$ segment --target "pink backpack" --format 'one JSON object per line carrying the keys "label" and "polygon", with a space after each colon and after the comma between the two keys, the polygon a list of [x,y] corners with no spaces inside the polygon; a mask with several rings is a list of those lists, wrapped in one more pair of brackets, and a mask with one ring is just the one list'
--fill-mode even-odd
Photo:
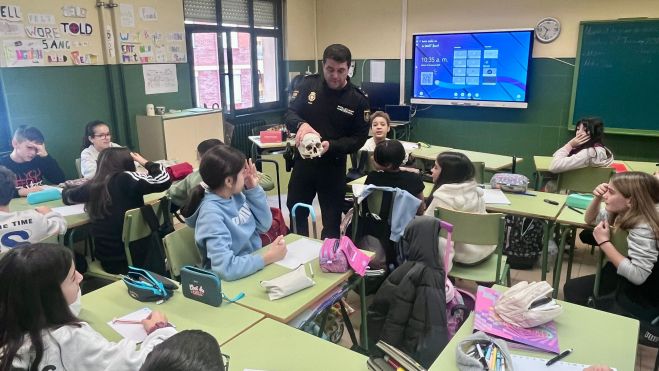
{"label": "pink backpack", "polygon": [[319,258],[319,263],[323,272],[327,272],[342,273],[348,271],[351,267],[359,276],[363,276],[370,260],[370,258],[356,247],[349,237],[343,235],[340,239],[330,238],[325,239],[321,248]]}
{"label": "pink backpack", "polygon": [[475,298],[471,293],[455,287],[448,277],[448,273],[450,254],[453,248],[452,235],[453,225],[443,221],[440,221],[441,228],[447,231],[444,261],[444,266],[446,274],[445,281],[446,307],[447,325],[449,334],[449,340],[453,337],[467,318],[470,312],[474,310],[475,306]]}

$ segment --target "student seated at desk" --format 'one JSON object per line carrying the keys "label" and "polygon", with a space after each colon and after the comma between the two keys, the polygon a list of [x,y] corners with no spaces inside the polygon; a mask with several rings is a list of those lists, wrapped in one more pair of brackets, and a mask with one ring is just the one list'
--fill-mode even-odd
{"label": "student seated at desk", "polygon": [[[403,145],[397,140],[382,141],[376,145],[373,156],[374,164],[376,170],[369,172],[364,183],[379,186],[398,188],[406,191],[423,201],[424,199],[423,195],[424,185],[420,175],[409,171],[401,171],[400,167],[405,156],[405,151]],[[417,215],[423,215],[426,203],[422,202],[417,211]]]}
{"label": "student seated at desk", "polygon": [[[426,215],[434,216],[435,209],[439,206],[459,211],[475,213],[486,213],[486,209],[483,191],[474,180],[475,169],[471,161],[463,153],[447,151],[439,154],[432,169],[432,177],[434,185],[432,193],[426,200],[427,208],[425,212]],[[449,262],[449,272],[452,267],[453,261],[463,264],[476,265],[487,259],[497,248],[493,245],[478,245],[459,243],[455,243],[451,258],[452,262]],[[439,239],[440,255],[444,257],[444,249],[446,245],[446,240],[443,236]]]}
{"label": "student seated at desk", "polygon": [[83,178],[90,179],[95,175],[97,167],[97,162],[99,154],[101,151],[107,148],[121,147],[120,145],[111,141],[112,135],[111,135],[109,126],[103,121],[99,120],[95,120],[86,124],[85,129],[85,133],[83,137],[80,159],[81,173]]}
{"label": "student seated at desk", "polygon": [[[360,151],[364,151],[373,152],[378,144],[388,140],[387,135],[392,127],[390,127],[391,121],[389,115],[382,111],[377,111],[370,115],[370,122],[372,137],[368,138]],[[407,164],[408,160],[408,154],[405,150],[402,164]]]}
{"label": "student seated at desk", "polygon": [[560,173],[572,170],[588,167],[605,167],[609,166],[613,163],[614,159],[612,152],[603,144],[604,130],[604,124],[599,118],[584,118],[577,123],[575,137],[554,153],[549,169],[553,173]]}
{"label": "student seated at desk", "polygon": [[[228,356],[222,355],[218,342],[212,335],[200,330],[184,330],[174,335],[155,347],[147,357],[139,371],[225,371],[225,367],[228,367]],[[227,357],[226,365],[222,357]]]}
{"label": "student seated at desk", "polygon": [[[183,179],[170,187],[168,191],[168,194],[171,200],[172,211],[175,211],[183,207],[186,203],[193,189],[202,182],[202,178],[197,169]],[[221,140],[213,138],[201,141],[197,147],[197,159],[200,159],[207,151],[215,146],[224,144]],[[271,177],[262,173],[258,173],[259,177],[259,184],[265,189],[272,189],[274,186]]]}
{"label": "student seated at desk", "polygon": [[263,188],[259,185],[256,167],[238,150],[229,146],[215,146],[206,152],[202,158],[199,169],[203,182],[194,188],[187,204],[180,212],[186,219],[186,224],[195,229],[195,242],[201,253],[204,268],[211,269],[222,279],[227,281],[236,280],[250,275],[271,263],[281,260],[287,254],[286,246],[282,236],[277,237],[270,248],[263,255],[251,254],[262,247],[259,233],[267,232],[272,223],[272,217]]}
{"label": "student seated at desk", "polygon": [[13,212],[9,210],[9,204],[15,193],[16,178],[15,174],[3,166],[0,166],[0,227],[0,252],[3,252],[25,242],[36,243],[50,236],[66,233],[67,227],[67,222],[60,214],[53,211],[48,207],[44,206],[40,206],[30,210],[18,211]]}
{"label": "student seated at desk", "polygon": [[[126,148],[106,148],[99,154],[98,168],[93,178],[81,186],[63,189],[62,197],[64,204],[85,203],[85,209],[91,220],[92,234],[94,239],[95,255],[100,261],[101,265],[106,272],[114,274],[126,274],[128,268],[122,237],[124,218],[126,211],[144,206],[144,195],[167,190],[171,184],[171,180],[163,165],[148,161],[138,154],[131,152]],[[143,265],[150,258],[151,238],[146,238],[132,242],[130,247],[134,264],[141,267],[150,268]],[[147,169],[148,174],[137,173],[134,160]]]}
{"label": "student seated at desk", "polygon": [[17,193],[15,197],[19,196],[23,197],[32,192],[41,191],[43,188],[41,186],[45,180],[53,184],[58,184],[64,182],[65,178],[64,174],[55,159],[47,153],[43,134],[35,127],[20,126],[14,133],[12,140],[13,151],[7,156],[0,158],[0,165],[4,166],[16,174],[17,179],[16,183]]}
{"label": "student seated at desk", "polygon": [[[602,183],[593,192],[595,197],[585,213],[585,221],[592,225],[596,225],[593,235],[598,245],[607,257],[608,261],[601,271],[600,295],[610,294],[616,290],[615,304],[610,307],[600,308],[621,314],[630,313],[637,319],[650,321],[659,315],[659,181],[651,175],[640,172],[622,172],[612,176],[609,183]],[[567,301],[585,306],[593,292],[596,276],[590,275],[569,280],[564,287],[564,296]],[[610,241],[612,227],[627,231],[628,254],[624,257]],[[599,210],[602,200],[606,205],[604,210]],[[624,312],[619,312],[618,308],[622,308]]]}
{"label": "student seated at desk", "polygon": [[148,335],[139,348],[134,341],[125,339],[117,343],[108,341],[88,324],[77,318],[80,308],[80,283],[83,276],[76,271],[71,251],[67,248],[53,244],[34,244],[19,247],[10,251],[0,259],[0,309],[0,335],[2,350],[0,357],[0,371],[19,370],[137,370],[153,347],[174,334],[176,330],[168,323],[165,315],[154,310],[147,319],[142,320],[142,324]]}

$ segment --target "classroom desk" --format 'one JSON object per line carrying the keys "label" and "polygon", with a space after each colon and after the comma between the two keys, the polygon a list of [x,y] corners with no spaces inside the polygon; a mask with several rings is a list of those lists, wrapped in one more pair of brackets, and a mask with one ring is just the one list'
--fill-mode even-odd
{"label": "classroom desk", "polygon": [[656,162],[627,161],[626,159],[624,162],[629,170],[635,171],[639,171],[651,174],[653,174],[657,171],[659,171],[659,164]]}
{"label": "classroom desk", "polygon": [[110,341],[121,341],[121,335],[114,331],[107,323],[114,318],[123,316],[145,307],[165,313],[168,319],[179,331],[189,329],[201,329],[213,335],[218,341],[222,345],[264,318],[262,314],[231,303],[225,303],[218,307],[210,306],[184,297],[179,288],[169,300],[159,305],[154,302],[139,302],[128,295],[126,286],[123,281],[118,281],[82,296],[82,310],[79,317]]}
{"label": "classroom desk", "polygon": [[319,370],[368,370],[366,363],[368,358],[361,354],[280,323],[271,319],[264,319],[223,346],[221,350],[230,357],[230,370],[279,370],[296,371]]}
{"label": "classroom desk", "polygon": [[[427,182],[423,182],[424,185],[423,196],[426,197],[430,196],[432,191],[433,185],[433,183]],[[363,176],[348,183],[349,186],[356,185],[363,185],[365,182],[367,176]]]}
{"label": "classroom desk", "polygon": [[435,161],[438,154],[444,152],[453,150],[449,147],[438,146],[432,145],[428,146],[424,145],[421,145],[420,148],[414,149],[410,154],[416,158],[424,160],[431,161]]}
{"label": "classroom desk", "polygon": [[[65,206],[61,199],[41,203],[32,205],[28,204],[26,197],[21,197],[19,198],[15,198],[10,201],[9,208],[12,211],[19,211],[33,209],[40,206],[46,206],[51,208],[61,207]],[[71,215],[64,217],[67,222],[67,228],[70,229],[82,226],[90,222],[89,216],[85,213],[81,214]],[[144,200],[146,204],[150,204],[154,203],[166,195],[166,191],[164,192],[153,193],[144,196]]]}
{"label": "classroom desk", "polygon": [[[496,212],[519,216],[537,218],[543,219],[547,221],[543,228],[543,248],[541,258],[541,280],[545,280],[547,271],[547,259],[549,238],[556,219],[564,205],[568,195],[540,192],[528,192],[525,194],[505,193],[512,204],[507,205],[501,204],[486,204],[486,208],[488,212]],[[553,205],[543,201],[550,200],[557,202],[559,204]]]}
{"label": "classroom desk", "polygon": [[485,166],[485,170],[493,172],[499,171],[511,168],[517,164],[522,162],[524,158],[517,157],[513,163],[513,156],[509,156],[480,152],[457,149],[452,149],[452,151],[462,153],[468,157],[470,161],[475,162],[483,162]]}
{"label": "classroom desk", "polygon": [[[620,371],[634,371],[639,324],[636,320],[565,302],[558,300],[565,311],[555,319],[561,350],[572,348],[575,350],[563,361],[585,364],[605,364]],[[458,343],[473,332],[474,313],[472,312],[463,325],[429,369],[429,371],[444,371],[457,370],[455,353]],[[553,354],[540,352],[511,349],[512,353],[548,359],[552,358]],[[494,289],[502,291],[507,288],[495,284]]]}
{"label": "classroom desk", "polygon": [[[283,323],[287,323],[343,283],[348,281],[353,274],[351,270],[344,273],[325,273],[321,271],[317,257],[310,263],[313,267],[315,285],[291,295],[277,300],[271,301],[268,296],[265,289],[260,285],[260,281],[273,279],[291,271],[287,268],[273,263],[267,266],[262,270],[239,280],[222,282],[222,290],[229,297],[233,297],[241,292],[245,293],[244,297],[236,304],[264,314],[267,318],[271,318]],[[366,311],[361,311],[362,317],[361,345],[366,349]],[[361,304],[362,308],[366,308],[364,285],[363,279],[359,279]],[[285,237],[285,243],[289,244],[303,237],[301,235],[290,234]],[[258,250],[255,254],[263,254],[268,248]]]}

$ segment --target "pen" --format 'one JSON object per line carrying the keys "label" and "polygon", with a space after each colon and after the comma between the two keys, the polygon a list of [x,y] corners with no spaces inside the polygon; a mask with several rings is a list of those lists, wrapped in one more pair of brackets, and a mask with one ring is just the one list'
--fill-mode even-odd
{"label": "pen", "polygon": [[528,196],[532,196],[534,197],[538,195],[531,193],[524,192],[526,193],[517,193],[520,195]]}
{"label": "pen", "polygon": [[548,199],[544,199],[544,202],[554,205],[558,205],[560,204],[556,201],[555,201]]}
{"label": "pen", "polygon": [[484,368],[486,371],[490,369],[489,368],[487,363],[484,357],[480,344],[476,343],[476,348],[478,352],[479,356],[479,360],[484,367]]}
{"label": "pen", "polygon": [[112,320],[113,325],[114,324],[116,323],[119,324],[142,324],[141,320],[134,320],[116,319],[116,318]]}
{"label": "pen", "polygon": [[309,266],[311,277],[314,278],[314,272],[312,268],[312,264],[310,262]]}
{"label": "pen", "polygon": [[580,214],[584,214],[583,213],[582,211],[571,206],[568,206],[569,209]]}
{"label": "pen", "polygon": [[549,366],[562,359],[568,356],[573,350],[572,348],[571,348],[564,351],[548,361],[547,360],[546,366]]}

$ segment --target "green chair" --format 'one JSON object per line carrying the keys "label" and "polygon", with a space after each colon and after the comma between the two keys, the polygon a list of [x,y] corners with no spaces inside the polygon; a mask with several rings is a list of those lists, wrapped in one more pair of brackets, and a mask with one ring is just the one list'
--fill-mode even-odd
{"label": "green chair", "polygon": [[[124,251],[129,265],[133,265],[132,257],[130,251],[130,243],[149,236],[152,232],[148,224],[142,215],[139,208],[127,210],[125,214],[122,235],[122,239],[124,246]],[[114,281],[122,279],[121,275],[113,274],[106,272],[102,267],[99,261],[88,257],[88,269],[86,273],[88,275],[108,280]],[[161,200],[151,205],[161,224],[165,222],[165,218],[172,222],[169,210],[169,200],[164,196]],[[93,252],[90,254],[93,256]]]}
{"label": "green chair", "polygon": [[[627,256],[628,252],[628,246],[627,239],[628,233],[622,230],[611,228],[612,233],[610,239],[612,243],[616,248],[616,250],[622,254],[622,255]],[[600,249],[599,251],[596,269],[594,289],[593,292],[593,296],[595,299],[599,298],[599,292],[601,276],[601,271],[603,267],[606,256]]]}
{"label": "green chair", "polygon": [[202,262],[202,258],[199,250],[196,245],[194,237],[194,229],[187,226],[184,227],[166,235],[163,239],[163,242],[171,276],[174,277],[180,277],[182,266],[191,265],[199,266]]}
{"label": "green chair", "polygon": [[598,185],[609,181],[610,177],[614,174],[615,170],[609,167],[588,167],[569,171],[559,174],[557,187],[559,191],[566,191],[586,193],[591,193]]}
{"label": "green chair", "polygon": [[[453,225],[452,239],[453,243],[457,242],[480,245],[497,245],[495,253],[480,264],[470,266],[454,263],[449,276],[472,281],[502,284],[507,286],[511,285],[510,269],[507,263],[507,259],[503,254],[504,232],[504,216],[500,213],[482,214],[457,211],[442,207],[438,207],[435,211],[435,216],[441,220]],[[439,234],[445,238],[448,232],[443,229]]]}
{"label": "green chair", "polygon": [[484,174],[485,170],[485,166],[484,162],[472,162],[473,165],[475,170],[474,179],[478,184],[482,184],[483,183],[485,178]]}

